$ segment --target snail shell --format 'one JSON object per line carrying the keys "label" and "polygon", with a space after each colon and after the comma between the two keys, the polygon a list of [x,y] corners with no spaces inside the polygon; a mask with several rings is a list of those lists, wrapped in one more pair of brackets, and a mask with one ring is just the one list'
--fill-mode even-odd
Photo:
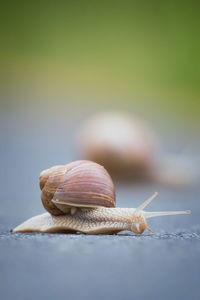
{"label": "snail shell", "polygon": [[142,120],[136,117],[133,117],[127,113],[115,112],[108,112],[104,113],[100,113],[88,119],[83,125],[78,134],[78,148],[81,149],[81,155],[87,159],[89,159],[104,165],[109,172],[113,175],[139,176],[144,176],[144,174],[149,173],[153,167],[158,153],[157,139],[151,127]]}
{"label": "snail shell", "polygon": [[41,197],[44,208],[53,215],[60,215],[65,214],[71,211],[71,213],[75,212],[75,207],[97,208],[98,207],[115,207],[116,202],[114,185],[110,176],[106,170],[100,165],[92,161],[80,160],[64,165],[55,166],[42,172],[40,175],[40,181]]}

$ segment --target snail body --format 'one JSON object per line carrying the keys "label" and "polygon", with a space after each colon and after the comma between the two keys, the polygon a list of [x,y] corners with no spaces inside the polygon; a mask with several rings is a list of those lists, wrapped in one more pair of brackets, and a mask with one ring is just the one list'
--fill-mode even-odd
{"label": "snail body", "polygon": [[146,230],[152,231],[147,226],[146,219],[152,217],[166,215],[185,214],[189,214],[191,211],[165,212],[147,212],[143,210],[158,194],[156,193],[137,208],[117,208],[116,206],[114,185],[110,176],[106,170],[100,165],[91,161],[76,161],[67,165],[53,167],[44,171],[40,175],[40,179],[41,197],[43,205],[48,212],[29,219],[15,228],[12,232],[46,232],[50,233],[69,232],[81,232],[87,234],[114,234],[124,230],[128,230],[140,235]]}

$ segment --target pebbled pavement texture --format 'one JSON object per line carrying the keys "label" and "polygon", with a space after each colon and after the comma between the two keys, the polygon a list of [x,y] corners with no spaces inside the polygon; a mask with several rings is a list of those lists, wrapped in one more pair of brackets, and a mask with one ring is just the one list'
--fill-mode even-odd
{"label": "pebbled pavement texture", "polygon": [[[6,226],[6,218],[0,222],[4,223],[0,235],[0,270],[1,299],[34,299],[57,299],[61,298],[72,299],[186,299],[198,300],[200,295],[199,275],[200,257],[200,226],[195,226],[191,229],[183,230],[178,229],[174,232],[167,232],[160,229],[154,236],[148,233],[138,236],[128,232],[123,232],[117,235],[109,236],[89,236],[81,234],[72,235],[60,234],[14,234],[5,229],[14,221],[12,219]],[[159,221],[159,226],[167,226],[167,217]]]}

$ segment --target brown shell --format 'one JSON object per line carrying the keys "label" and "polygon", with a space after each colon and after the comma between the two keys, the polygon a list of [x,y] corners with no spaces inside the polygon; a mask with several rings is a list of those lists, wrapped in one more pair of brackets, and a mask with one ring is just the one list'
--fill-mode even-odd
{"label": "brown shell", "polygon": [[81,160],[83,161],[76,161],[66,165],[56,166],[44,171],[40,174],[40,187],[42,191],[41,195],[42,203],[47,211],[54,215],[65,214],[52,202],[58,202],[59,204],[63,204],[70,207],[98,207],[102,206],[107,207],[115,207],[115,192],[114,185],[110,176],[106,170],[100,165],[91,161]]}
{"label": "brown shell", "polygon": [[81,151],[81,155],[85,158],[104,165],[110,173],[119,178],[139,178],[143,179],[151,174],[154,169],[157,157],[159,153],[156,136],[150,126],[144,121],[127,113],[119,112],[103,112],[93,116],[87,120],[80,129],[78,136],[78,147]]}

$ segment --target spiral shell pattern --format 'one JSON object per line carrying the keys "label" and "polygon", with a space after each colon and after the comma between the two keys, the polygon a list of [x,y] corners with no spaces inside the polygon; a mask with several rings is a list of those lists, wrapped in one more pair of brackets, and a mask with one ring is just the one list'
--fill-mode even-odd
{"label": "spiral shell pattern", "polygon": [[80,160],[64,165],[55,166],[40,173],[40,179],[41,197],[44,208],[53,215],[59,215],[66,213],[55,205],[56,202],[67,207],[85,207],[89,208],[104,207],[115,207],[115,192],[114,185],[110,176],[106,170],[100,165],[92,161]]}

